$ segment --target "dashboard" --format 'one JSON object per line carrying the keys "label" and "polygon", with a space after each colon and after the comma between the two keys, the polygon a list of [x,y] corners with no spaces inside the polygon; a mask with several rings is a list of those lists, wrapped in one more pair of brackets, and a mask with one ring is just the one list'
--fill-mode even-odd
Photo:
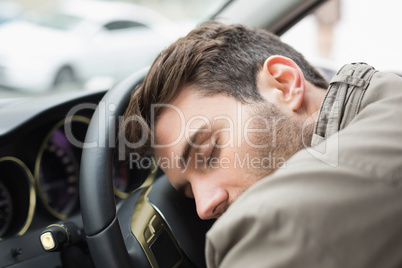
{"label": "dashboard", "polygon": [[[85,144],[85,135],[94,110],[106,91],[90,91],[62,92],[46,96],[18,99],[8,99],[0,101],[0,259],[0,267],[10,266],[15,267],[31,267],[35,265],[42,267],[69,267],[69,263],[76,268],[78,262],[89,268],[92,264],[88,251],[83,247],[60,252],[46,252],[40,243],[40,235],[48,226],[61,221],[72,221],[82,229],[82,223],[79,202],[79,181],[80,165],[82,149]],[[129,167],[126,162],[120,161],[116,158],[113,165],[113,172],[114,190],[117,202],[127,197],[148,178],[156,176],[156,171],[150,159],[148,164],[141,167]]]}

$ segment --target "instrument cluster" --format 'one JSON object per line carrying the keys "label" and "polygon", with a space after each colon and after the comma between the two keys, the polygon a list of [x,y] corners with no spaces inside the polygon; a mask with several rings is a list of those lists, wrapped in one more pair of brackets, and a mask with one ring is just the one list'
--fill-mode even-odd
{"label": "instrument cluster", "polygon": [[[89,116],[78,115],[60,120],[46,125],[47,130],[35,131],[21,140],[36,140],[37,144],[25,144],[21,141],[14,145],[18,148],[7,149],[11,153],[0,156],[0,241],[15,236],[22,236],[31,228],[41,228],[60,220],[66,220],[70,217],[80,213],[79,204],[79,179],[82,148],[85,140],[85,136],[90,120]],[[135,165],[131,165],[126,161],[119,161],[116,156],[113,168],[113,180],[117,200],[127,198],[129,194],[148,180],[152,181],[156,174],[156,169],[152,159],[148,159],[149,164],[142,168]]]}

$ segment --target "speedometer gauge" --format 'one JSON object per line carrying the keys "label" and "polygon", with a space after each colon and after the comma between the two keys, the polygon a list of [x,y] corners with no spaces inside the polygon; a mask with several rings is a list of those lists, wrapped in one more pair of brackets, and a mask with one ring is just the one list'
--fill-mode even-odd
{"label": "speedometer gauge", "polygon": [[78,172],[79,170],[77,160],[74,154],[74,151],[71,145],[61,129],[57,129],[53,133],[46,146],[43,151],[39,173],[39,180],[42,197],[46,200],[46,202],[54,211],[68,215],[75,207],[78,197]]}
{"label": "speedometer gauge", "polygon": [[62,121],[55,125],[45,139],[38,156],[35,168],[35,178],[39,195],[42,200],[45,207],[51,214],[60,219],[64,220],[76,210],[78,205],[79,192],[78,188],[79,184],[79,166],[81,154],[81,148],[74,145],[74,141],[83,141],[89,121],[89,119],[79,116],[75,116],[70,120]]}
{"label": "speedometer gauge", "polygon": [[1,181],[0,182],[0,237],[2,237],[7,230],[12,220],[13,208],[11,196],[9,191]]}
{"label": "speedometer gauge", "polygon": [[27,166],[21,160],[10,156],[0,157],[0,235],[0,239],[10,236],[17,235],[21,236],[27,231],[32,221],[36,203],[36,195],[34,187],[34,180],[32,175]]}

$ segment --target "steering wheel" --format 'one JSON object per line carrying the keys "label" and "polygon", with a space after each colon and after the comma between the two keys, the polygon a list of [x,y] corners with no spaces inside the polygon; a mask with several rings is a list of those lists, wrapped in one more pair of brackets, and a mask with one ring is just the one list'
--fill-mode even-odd
{"label": "steering wheel", "polygon": [[205,267],[204,251],[205,241],[205,234],[214,222],[200,220],[196,213],[194,200],[186,198],[177,193],[164,175],[159,178],[150,186],[136,191],[121,203],[117,211],[112,178],[114,146],[109,146],[109,141],[116,137],[117,131],[118,119],[124,112],[128,104],[131,93],[135,86],[143,81],[147,70],[143,70],[130,76],[107,92],[95,111],[87,132],[81,161],[80,182],[80,198],[83,223],[86,238],[91,255],[96,267],[179,267]]}

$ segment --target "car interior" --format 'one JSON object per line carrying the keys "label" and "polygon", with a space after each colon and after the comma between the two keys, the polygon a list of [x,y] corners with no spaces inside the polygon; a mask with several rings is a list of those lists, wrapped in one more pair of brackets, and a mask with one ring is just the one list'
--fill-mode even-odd
{"label": "car interior", "polygon": [[[0,267],[205,267],[204,251],[205,235],[213,224],[213,220],[200,220],[196,212],[194,200],[184,197],[174,190],[163,173],[153,165],[152,159],[145,159],[148,168],[142,169],[119,159],[119,145],[115,142],[119,132],[119,119],[126,110],[131,92],[143,79],[147,72],[145,68],[127,77],[111,88],[101,88],[89,91],[62,91],[44,95],[0,99]],[[320,0],[253,0],[227,0],[205,20],[215,19],[227,23],[239,23],[268,30],[280,36],[326,1]],[[331,77],[335,70],[327,66],[318,66]]]}

